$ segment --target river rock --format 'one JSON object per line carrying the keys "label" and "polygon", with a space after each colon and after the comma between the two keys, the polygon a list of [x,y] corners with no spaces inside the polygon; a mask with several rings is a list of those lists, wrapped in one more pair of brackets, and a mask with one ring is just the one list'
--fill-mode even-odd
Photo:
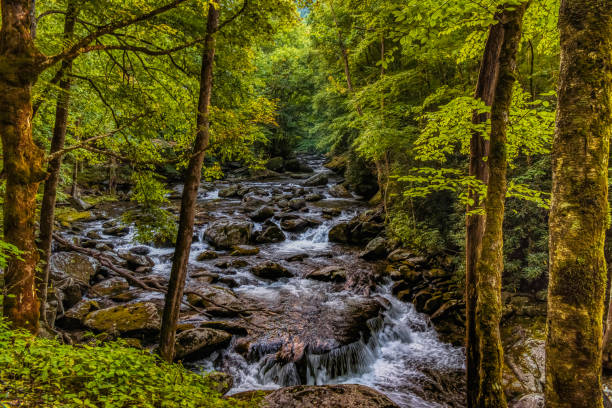
{"label": "river rock", "polygon": [[253,224],[247,221],[239,220],[222,219],[211,223],[205,232],[205,238],[217,248],[225,249],[229,249],[236,245],[247,244],[250,240]]}
{"label": "river rock", "polygon": [[348,243],[349,239],[349,235],[348,224],[343,222],[335,225],[329,230],[328,235],[329,241],[339,243]]}
{"label": "river rock", "polygon": [[258,277],[266,279],[275,280],[286,277],[292,277],[293,275],[290,271],[281,265],[277,263],[270,261],[266,261],[251,268],[251,273]]}
{"label": "river rock", "polygon": [[175,359],[177,360],[192,361],[200,359],[205,357],[213,351],[224,347],[228,345],[231,339],[232,335],[224,331],[208,328],[196,328],[179,333],[176,338]]}
{"label": "river rock", "polygon": [[263,197],[255,195],[254,193],[250,193],[242,198],[242,206],[248,211],[254,211],[259,207],[267,205],[269,202],[269,200]]}
{"label": "river rock", "polygon": [[93,206],[89,204],[82,199],[78,197],[69,196],[68,198],[68,202],[69,202],[71,206],[80,211],[87,211],[94,207]]}
{"label": "river rock", "polygon": [[137,246],[129,249],[129,253],[130,252],[134,254],[143,256],[150,255],[148,254],[152,251],[151,250],[149,247],[145,246]]}
{"label": "river rock", "polygon": [[307,186],[313,187],[314,186],[323,186],[327,185],[328,181],[328,175],[325,173],[318,173],[304,181],[304,185]]}
{"label": "river rock", "polygon": [[129,227],[127,226],[114,226],[116,227],[106,228],[102,232],[106,235],[122,237],[128,235],[129,233]]}
{"label": "river rock", "polygon": [[327,266],[329,267],[322,268],[309,273],[304,278],[325,281],[341,282],[346,281],[347,275],[346,269],[340,266]]}
{"label": "river rock", "polygon": [[282,230],[275,224],[272,224],[268,226],[257,235],[256,240],[257,243],[272,243],[285,241],[286,237]]}
{"label": "river rock", "polygon": [[405,248],[400,248],[391,252],[387,257],[388,261],[393,262],[400,262],[412,258],[416,256],[413,251],[410,250]]}
{"label": "river rock", "polygon": [[294,198],[290,200],[288,204],[290,208],[294,210],[298,210],[303,208],[306,206],[306,202],[304,199],[300,198]]}
{"label": "river rock", "polygon": [[154,261],[146,255],[138,255],[134,253],[125,251],[119,253],[118,256],[122,259],[126,261],[127,265],[130,269],[136,269],[140,267],[150,268],[150,267],[154,266]]}
{"label": "river rock", "polygon": [[516,401],[509,404],[510,408],[545,408],[545,402],[544,395],[540,393],[533,393],[535,394],[530,394],[523,396]]}
{"label": "river rock", "polygon": [[253,221],[260,222],[264,221],[274,216],[274,210],[272,207],[268,206],[262,206],[252,213],[251,212],[250,217]]}
{"label": "river rock", "polygon": [[[505,344],[504,351],[504,359],[505,361],[502,378],[502,382],[504,390],[508,399],[520,398],[521,396],[529,394],[540,394],[544,392],[545,376],[545,340],[533,338],[531,333],[525,331],[522,327],[518,326],[513,334],[505,338],[510,342]],[[542,327],[538,336],[543,335],[544,331]]]}
{"label": "river rock", "polygon": [[256,255],[260,252],[259,248],[255,247],[256,246],[242,245],[237,245],[232,248],[231,256],[251,256]]}
{"label": "river rock", "polygon": [[308,220],[301,218],[293,218],[291,219],[285,219],[281,221],[281,228],[286,231],[295,232],[300,232],[306,230],[310,224]]}
{"label": "river rock", "polygon": [[219,394],[224,395],[232,389],[234,384],[234,379],[230,374],[222,372],[215,371],[206,375],[205,380],[209,383],[208,387],[218,392]]}
{"label": "river rock", "polygon": [[106,296],[114,296],[126,291],[129,289],[129,283],[125,278],[121,277],[114,277],[107,280],[105,280],[91,287],[89,292],[95,296],[105,297]]}
{"label": "river rock", "polygon": [[238,191],[240,187],[239,185],[232,185],[226,188],[218,190],[218,196],[222,198],[237,198],[241,197],[241,196]]}
{"label": "river rock", "polygon": [[305,173],[309,173],[313,172],[313,169],[298,159],[290,159],[285,161],[284,166],[286,171],[299,173],[301,172]]}
{"label": "river rock", "polygon": [[365,248],[360,254],[360,257],[367,260],[372,260],[381,259],[387,256],[388,250],[388,245],[387,240],[381,237],[377,237],[370,241]]}
{"label": "river rock", "polygon": [[51,255],[49,263],[51,279],[55,281],[62,281],[68,279],[72,279],[83,285],[88,285],[91,279],[95,274],[98,268],[98,263],[91,258],[77,253],[69,252],[59,252]]}
{"label": "river rock", "polygon": [[266,164],[266,168],[275,172],[282,172],[284,167],[284,159],[281,157],[273,157],[268,160]]}
{"label": "river rock", "polygon": [[219,256],[217,252],[211,250],[207,250],[202,252],[197,255],[196,260],[200,262],[208,260],[217,259]]}
{"label": "river rock", "polygon": [[84,320],[89,313],[100,308],[98,302],[91,300],[82,300],[65,312],[63,316],[56,321],[56,325],[62,328],[67,329],[74,329],[81,328]]}
{"label": "river rock", "polygon": [[336,184],[329,188],[329,192],[332,197],[339,198],[352,198],[352,194],[341,184]]}
{"label": "river rock", "polygon": [[196,288],[192,288],[187,292],[196,292],[194,293],[187,293],[187,299],[189,303],[197,307],[204,307],[211,315],[223,317],[229,317],[237,315],[244,308],[244,304],[231,290],[216,286],[204,285]]}
{"label": "river rock", "polygon": [[271,408],[331,408],[348,407],[371,408],[398,408],[400,407],[387,397],[379,392],[368,387],[361,385],[344,384],[340,385],[308,386],[302,385],[282,388],[271,393],[264,398],[265,406]]}
{"label": "river rock", "polygon": [[320,194],[316,193],[311,193],[305,196],[305,200],[308,202],[314,202],[323,200],[324,197]]}
{"label": "river rock", "polygon": [[84,322],[85,326],[93,330],[101,332],[118,333],[122,334],[147,331],[147,332],[160,330],[161,320],[159,312],[155,304],[150,302],[138,302],[130,304],[112,307],[95,311],[88,314]]}
{"label": "river rock", "polygon": [[92,240],[98,240],[102,239],[102,238],[99,232],[95,230],[91,230],[86,233],[86,237]]}

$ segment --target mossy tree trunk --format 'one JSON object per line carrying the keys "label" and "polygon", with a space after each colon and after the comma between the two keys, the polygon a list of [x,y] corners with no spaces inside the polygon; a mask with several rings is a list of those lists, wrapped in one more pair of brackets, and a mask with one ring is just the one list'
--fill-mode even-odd
{"label": "mossy tree trunk", "polygon": [[39,311],[39,303],[36,293],[35,272],[39,257],[35,239],[35,223],[36,195],[40,183],[46,175],[43,164],[44,160],[44,152],[33,142],[31,122],[32,113],[31,90],[40,73],[40,63],[44,58],[35,47],[32,40],[31,31],[32,0],[3,0],[1,4],[2,14],[2,27],[0,31],[0,134],[2,139],[3,157],[3,174],[6,178],[6,190],[4,200],[4,240],[16,246],[22,253],[20,258],[14,257],[10,259],[5,271],[5,297],[3,305],[4,313],[13,326],[27,329],[34,333],[38,331]]}
{"label": "mossy tree trunk", "polygon": [[549,222],[550,258],[546,352],[546,404],[548,408],[603,407],[601,374],[603,317],[606,280],[606,263],[604,257],[604,240],[608,222],[608,175],[609,145],[612,129],[612,0],[563,0],[561,4],[559,19],[561,46],[561,57],[556,130],[553,143],[553,184],[551,209]]}
{"label": "mossy tree trunk", "polygon": [[[49,161],[48,166],[49,175],[45,183],[40,213],[39,244],[41,255],[38,283],[39,298],[41,303],[41,317],[46,320],[46,304],[49,275],[49,260],[51,252],[54,221],[54,214],[62,160],[62,156],[58,155]],[[54,129],[50,149],[51,154],[61,151],[64,147],[69,112],[71,83],[72,60],[64,60],[61,69],[64,74],[59,86],[60,90],[56,104],[56,112]],[[69,0],[67,6],[64,27],[64,40],[69,41],[73,36],[78,10],[78,4],[76,0]]]}
{"label": "mossy tree trunk", "polygon": [[205,153],[209,143],[209,110],[212,90],[214,61],[216,44],[216,37],[219,26],[219,4],[213,0],[209,6],[207,22],[207,30],[202,61],[197,121],[197,132],[192,155],[189,162],[185,177],[180,214],[179,227],[168,290],[166,295],[160,337],[160,353],[163,359],[171,362],[174,357],[174,351],[176,330],[184,288],[190,251],[193,235],[194,222],[198,189],[200,184]]}
{"label": "mossy tree trunk", "polygon": [[476,266],[477,283],[476,332],[480,347],[479,386],[477,406],[481,408],[502,408],[507,405],[502,384],[503,354],[499,325],[502,311],[501,292],[503,266],[503,225],[506,190],[507,151],[506,138],[513,88],[516,78],[516,59],[522,32],[522,21],[528,3],[506,9],[499,14],[503,33],[503,40],[499,57],[499,72],[494,99],[491,110],[491,122],[490,145],[488,161],[489,165],[489,180],[485,205],[485,226],[480,257]]}
{"label": "mossy tree trunk", "polygon": [[[477,293],[477,283],[476,264],[479,259],[484,231],[484,203],[477,190],[470,190],[469,199],[473,202],[467,206],[466,227],[466,279],[465,288],[466,310],[466,364],[467,404],[468,408],[476,407],[478,398],[480,353],[475,321]],[[488,106],[492,105],[499,72],[499,58],[503,37],[503,32],[501,24],[495,24],[490,27],[488,37],[482,59],[474,98],[482,101]],[[489,151],[489,141],[480,133],[474,131],[470,143],[470,153],[469,174],[484,184],[488,184],[489,174],[487,158]],[[475,125],[488,121],[489,114],[475,114],[472,120]]]}

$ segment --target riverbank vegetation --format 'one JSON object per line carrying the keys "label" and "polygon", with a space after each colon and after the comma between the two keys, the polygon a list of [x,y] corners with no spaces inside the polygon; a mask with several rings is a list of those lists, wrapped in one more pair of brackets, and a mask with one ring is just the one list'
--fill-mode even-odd
{"label": "riverbank vegetation", "polygon": [[[2,403],[59,406],[184,406],[180,395],[189,393],[191,406],[235,406],[212,389],[209,381],[172,364],[187,331],[215,339],[217,348],[229,346],[231,337],[248,331],[219,323],[203,328],[188,321],[186,312],[247,320],[232,289],[241,283],[198,271],[209,287],[206,296],[185,285],[193,273],[192,244],[201,239],[234,256],[255,256],[261,249],[240,245],[277,243],[290,234],[317,227],[343,212],[326,209],[309,218],[310,204],[328,198],[358,198],[372,209],[352,219],[336,221],[329,231],[330,242],[362,247],[361,260],[385,263],[386,276],[346,276],[346,271],[330,270],[312,279],[342,282],[363,296],[388,279],[394,280],[393,294],[428,314],[444,335],[448,325],[455,339],[465,337],[467,407],[501,407],[520,398],[504,378],[504,351],[511,348],[500,329],[511,319],[529,317],[547,324],[545,385],[528,389],[545,396],[548,406],[602,407],[601,369],[612,369],[607,265],[612,256],[606,237],[609,224],[608,175],[609,141],[612,130],[612,2],[572,0],[403,1],[397,0],[185,0],[151,1],[3,0],[0,36],[0,135],[2,139],[3,234],[0,243],[3,319],[0,326]],[[104,236],[128,236],[149,247],[172,248],[171,266],[160,279],[140,276],[154,268],[146,250],[119,254],[93,230],[72,241],[61,233],[79,232],[79,221],[98,221],[91,207],[110,209],[113,202],[123,203],[112,219],[98,219]],[[57,337],[74,326],[119,336],[150,331],[162,360],[119,343],[71,346],[33,336]],[[232,184],[217,195],[242,200],[238,223],[217,225],[203,213],[199,194],[203,185],[219,179]],[[107,330],[87,320],[89,315],[126,304],[149,319],[138,327]],[[286,176],[302,187],[287,192],[240,186],[240,181],[268,180]],[[341,181],[327,189],[328,174],[316,173],[300,156],[305,154],[326,155],[326,165]],[[163,306],[118,296],[125,285],[164,296]],[[278,279],[294,276],[283,265],[251,268],[255,276]],[[296,363],[308,347],[294,345],[278,350],[277,360]],[[105,293],[103,305],[86,303],[92,286]],[[63,251],[61,278],[52,256]],[[218,253],[201,254],[197,262],[218,258]],[[234,260],[216,269],[241,269]],[[95,269],[80,263],[84,258],[97,260]],[[86,378],[90,386],[76,387],[75,378]],[[200,237],[197,228],[205,224],[211,228]]]}

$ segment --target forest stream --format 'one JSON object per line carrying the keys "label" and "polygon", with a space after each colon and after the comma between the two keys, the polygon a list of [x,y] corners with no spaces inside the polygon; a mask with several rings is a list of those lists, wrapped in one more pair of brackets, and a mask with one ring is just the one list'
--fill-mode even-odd
{"label": "forest stream", "polygon": [[[303,384],[360,384],[376,388],[402,407],[463,407],[464,356],[462,349],[442,342],[426,316],[417,312],[412,304],[402,302],[391,294],[392,282],[381,278],[384,261],[367,261],[361,258],[359,248],[329,242],[329,230],[339,222],[348,220],[367,209],[364,202],[354,198],[334,198],[329,189],[339,181],[339,177],[323,167],[323,157],[308,156],[301,158],[315,173],[287,174],[263,181],[228,180],[214,183],[203,183],[198,200],[198,212],[186,287],[187,298],[192,305],[205,306],[211,317],[205,317],[187,306],[183,307],[179,328],[207,327],[220,328],[235,334],[221,349],[185,356],[186,365],[197,372],[216,370],[231,374],[235,382],[229,394]],[[118,203],[95,221],[83,222],[74,237],[98,237],[96,246],[109,245],[119,254],[132,254],[132,263],[147,255],[154,264],[146,279],[166,281],[170,273],[173,248],[136,246],[133,228],[117,237],[116,218],[122,211]],[[250,242],[256,241],[257,248],[243,245],[241,254],[215,250],[211,242],[222,245],[224,240],[237,238],[247,228]],[[159,309],[163,304],[163,294],[131,288],[128,303],[154,303]],[[274,214],[256,216],[252,209],[274,208]],[[182,186],[176,184],[174,198],[178,197]],[[204,298],[193,297],[192,292],[203,294]]]}

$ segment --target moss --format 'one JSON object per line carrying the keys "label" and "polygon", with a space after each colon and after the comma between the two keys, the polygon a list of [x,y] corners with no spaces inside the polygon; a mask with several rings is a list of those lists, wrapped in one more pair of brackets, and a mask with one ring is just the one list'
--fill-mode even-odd
{"label": "moss", "polygon": [[92,215],[90,211],[84,211],[80,212],[72,208],[68,207],[60,207],[55,210],[56,215],[55,216],[57,221],[64,226],[70,225],[75,222],[89,219]]}

